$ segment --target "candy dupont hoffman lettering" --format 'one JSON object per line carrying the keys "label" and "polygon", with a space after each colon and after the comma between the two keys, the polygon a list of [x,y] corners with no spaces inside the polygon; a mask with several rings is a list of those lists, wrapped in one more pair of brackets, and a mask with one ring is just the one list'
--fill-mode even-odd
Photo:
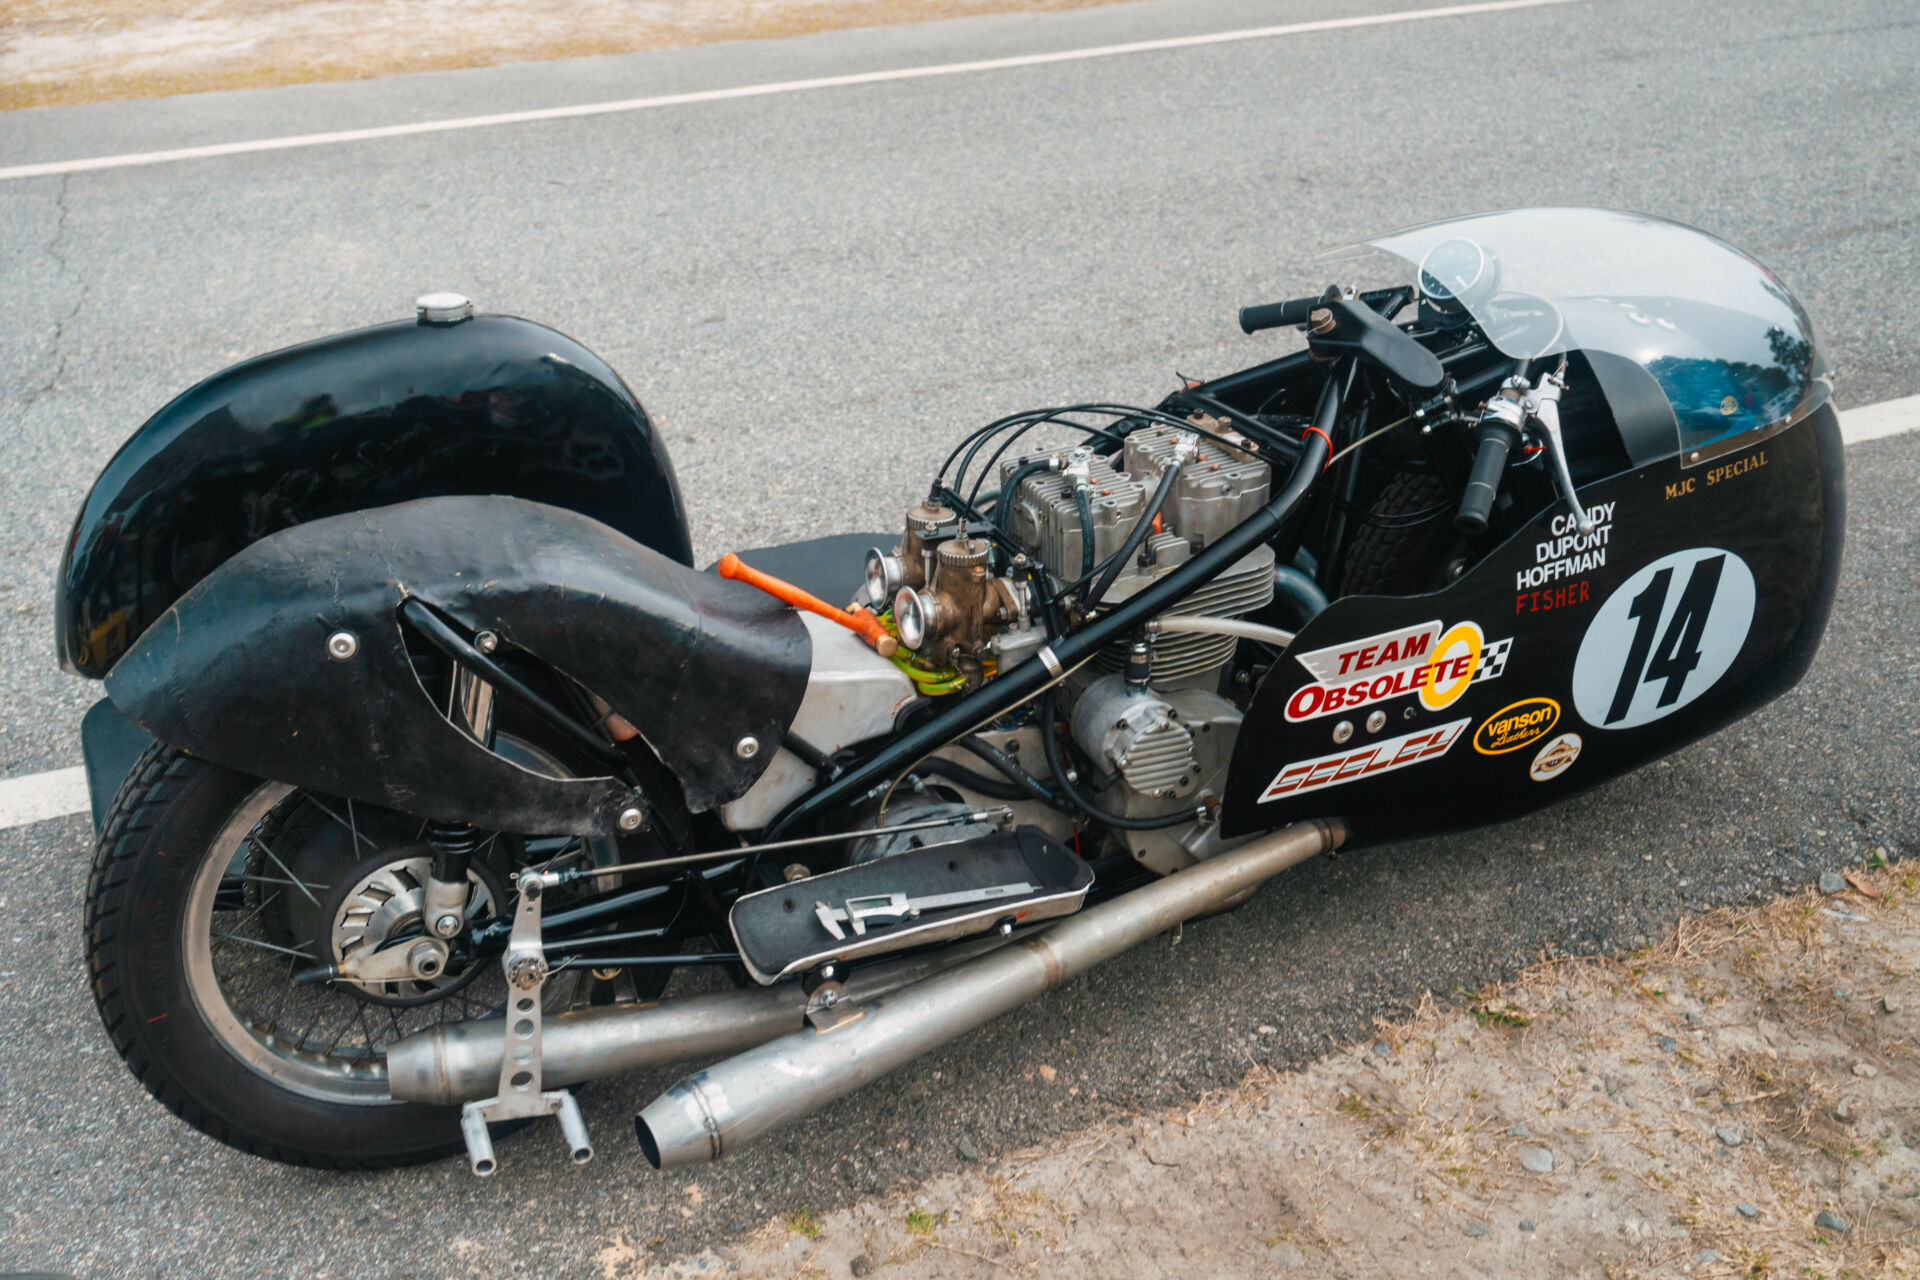
{"label": "candy dupont hoffman lettering", "polygon": [[1605,565],[1616,503],[1608,502],[1589,507],[1587,514],[1595,526],[1591,533],[1580,534],[1572,514],[1558,514],[1551,520],[1549,539],[1535,543],[1536,564],[1516,573],[1516,590],[1535,588],[1560,579],[1580,576]]}

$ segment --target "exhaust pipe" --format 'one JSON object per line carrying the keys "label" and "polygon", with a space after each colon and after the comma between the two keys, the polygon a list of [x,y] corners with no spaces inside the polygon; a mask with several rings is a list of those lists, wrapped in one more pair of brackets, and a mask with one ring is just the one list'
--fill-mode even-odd
{"label": "exhaust pipe", "polygon": [[707,1163],[781,1125],[800,1118],[1150,938],[1215,907],[1303,861],[1336,848],[1346,839],[1345,825],[1336,819],[1296,824],[1072,916],[1022,941],[873,1001],[825,1032],[806,1027],[686,1077],[641,1112],[634,1122],[642,1152],[656,1170]]}
{"label": "exhaust pipe", "polygon": [[[738,1053],[804,1027],[807,997],[796,982],[771,987],[724,991],[644,1006],[612,1006],[547,1017],[542,1030],[542,1077],[548,1089],[662,1065]],[[389,1093],[394,1100],[453,1106],[493,1096],[498,1089],[506,1020],[494,1017],[435,1026],[392,1043],[387,1051]],[[850,973],[844,998],[852,1004],[870,1000],[1008,944],[999,937],[983,938]]]}

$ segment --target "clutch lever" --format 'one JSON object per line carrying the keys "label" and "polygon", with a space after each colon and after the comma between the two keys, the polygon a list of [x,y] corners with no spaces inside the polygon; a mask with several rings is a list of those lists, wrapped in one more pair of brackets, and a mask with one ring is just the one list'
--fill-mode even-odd
{"label": "clutch lever", "polygon": [[1595,525],[1589,513],[1578,499],[1562,434],[1559,413],[1560,396],[1566,385],[1564,378],[1567,362],[1563,357],[1557,369],[1544,377],[1525,402],[1553,465],[1556,484],[1565,500],[1572,509],[1575,526],[1580,534],[1587,535],[1594,531]]}

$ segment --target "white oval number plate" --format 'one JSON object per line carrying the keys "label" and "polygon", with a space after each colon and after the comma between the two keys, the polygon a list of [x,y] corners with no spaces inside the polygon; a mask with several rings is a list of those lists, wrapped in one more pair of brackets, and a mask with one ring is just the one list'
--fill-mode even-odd
{"label": "white oval number plate", "polygon": [[1577,657],[1573,678],[1574,703],[1583,721],[1602,729],[1626,729],[1646,724],[1679,710],[1711,688],[1727,671],[1744,645],[1753,617],[1756,596],[1753,575],[1740,556],[1715,548],[1700,548],[1668,554],[1644,566],[1609,596],[1590,622]]}

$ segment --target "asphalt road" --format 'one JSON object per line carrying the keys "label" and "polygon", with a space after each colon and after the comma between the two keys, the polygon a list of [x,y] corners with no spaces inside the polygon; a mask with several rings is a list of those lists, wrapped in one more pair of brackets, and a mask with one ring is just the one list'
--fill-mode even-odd
{"label": "asphalt road", "polygon": [[[1090,397],[1151,401],[1181,373],[1224,372],[1272,350],[1233,327],[1233,308],[1315,284],[1308,253],[1373,229],[1495,206],[1587,202],[1657,212],[1709,227],[1766,260],[1807,302],[1835,356],[1843,407],[1920,391],[1920,253],[1914,234],[1920,14],[1897,2],[1696,4],[1586,0],[1557,7],[654,111],[0,184],[0,431],[0,773],[12,777],[76,763],[78,717],[96,691],[54,671],[48,586],[71,515],[108,452],[174,392],[244,354],[407,313],[415,294],[439,287],[554,324],[606,355],[664,420],[702,553],[896,521],[956,432],[1016,408]],[[1446,994],[1508,973],[1546,950],[1622,949],[1690,910],[1777,893],[1879,845],[1897,855],[1918,847],[1915,554],[1920,437],[1853,447],[1847,575],[1823,653],[1801,688],[1747,723],[1552,812],[1475,836],[1415,844],[1297,871],[1238,913],[1144,948],[724,1165],[692,1175],[652,1175],[631,1145],[627,1118],[675,1074],[596,1087],[585,1101],[602,1156],[575,1171],[545,1133],[502,1144],[503,1173],[481,1184],[456,1163],[379,1177],[316,1174],[262,1163],[203,1140],[146,1097],[112,1054],[87,996],[78,926],[90,833],[79,817],[1,833],[0,1266],[108,1275],[582,1274],[610,1241],[686,1251],[794,1209],[906,1184],[978,1152],[1048,1140],[1117,1108],[1177,1100],[1237,1079],[1249,1061],[1298,1061],[1428,990]],[[0,165],[1066,48],[1394,8],[1392,0],[1265,4],[1183,0],[645,55],[0,116]]]}

